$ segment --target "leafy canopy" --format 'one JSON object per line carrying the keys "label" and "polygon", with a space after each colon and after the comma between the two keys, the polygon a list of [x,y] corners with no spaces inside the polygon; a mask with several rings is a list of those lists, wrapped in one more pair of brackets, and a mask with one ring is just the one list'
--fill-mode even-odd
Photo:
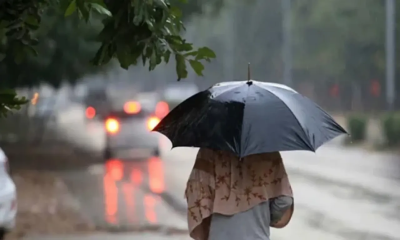
{"label": "leafy canopy", "polygon": [[[150,71],[163,62],[168,63],[171,56],[175,57],[178,80],[188,77],[187,64],[191,66],[196,73],[201,76],[204,69],[202,61],[209,61],[216,56],[213,51],[206,47],[196,48],[180,36],[185,29],[181,20],[182,14],[178,7],[171,5],[170,0],[124,0],[120,1],[110,0],[4,0],[0,2],[0,61],[7,55],[12,54],[16,63],[22,63],[28,56],[38,56],[35,47],[38,43],[33,34],[40,26],[44,9],[52,5],[57,5],[65,10],[66,17],[77,13],[85,22],[89,22],[94,11],[103,15],[103,28],[96,38],[102,44],[91,62],[98,67],[110,62],[112,58],[117,58],[122,68],[128,69],[132,65],[136,65],[141,61],[144,65],[148,65]],[[27,101],[22,98],[17,98],[15,92],[7,90],[0,93],[0,113],[6,114],[10,109],[14,109]],[[183,3],[187,0],[178,0]]]}
{"label": "leafy canopy", "polygon": [[0,64],[0,89],[5,89],[9,88],[13,89],[29,87],[33,87],[43,82],[57,88],[64,82],[75,84],[77,80],[81,79],[84,75],[107,70],[109,65],[105,66],[101,68],[93,66],[89,61],[95,54],[100,44],[94,42],[94,39],[102,28],[101,19],[97,17],[92,19],[91,24],[79,24],[81,21],[77,15],[65,18],[64,13],[59,7],[48,7],[42,16],[42,22],[39,29],[33,33],[39,42],[35,49],[40,57],[29,56],[21,63],[16,63],[12,54],[7,54]]}

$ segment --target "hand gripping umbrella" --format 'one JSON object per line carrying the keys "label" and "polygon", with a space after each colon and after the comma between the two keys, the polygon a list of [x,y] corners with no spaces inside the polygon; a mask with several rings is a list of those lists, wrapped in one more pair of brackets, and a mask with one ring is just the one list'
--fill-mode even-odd
{"label": "hand gripping umbrella", "polygon": [[295,150],[305,150],[314,151],[324,143],[346,132],[332,117],[311,100],[284,85],[280,84],[249,80],[245,81],[224,82],[216,84],[204,91],[197,93],[183,102],[171,111],[153,130],[162,133],[171,140],[173,147],[186,146],[208,148],[218,150],[231,151],[241,158],[249,155],[268,152]]}

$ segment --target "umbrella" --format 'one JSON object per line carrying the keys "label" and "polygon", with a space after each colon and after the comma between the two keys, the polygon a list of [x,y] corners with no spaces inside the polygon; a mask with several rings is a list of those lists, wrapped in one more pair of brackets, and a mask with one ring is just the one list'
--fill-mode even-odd
{"label": "umbrella", "polygon": [[334,119],[314,102],[285,85],[273,83],[248,80],[244,81],[225,82],[216,84],[209,88],[190,97],[173,109],[153,130],[162,133],[171,140],[173,147],[186,146],[208,148],[218,150],[231,151],[240,157],[267,152],[298,150],[305,150],[314,151],[323,144],[341,134],[347,133]]}

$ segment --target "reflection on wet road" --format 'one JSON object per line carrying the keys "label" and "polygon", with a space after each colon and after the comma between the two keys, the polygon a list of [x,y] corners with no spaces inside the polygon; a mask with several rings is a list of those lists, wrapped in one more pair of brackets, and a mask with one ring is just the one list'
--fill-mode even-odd
{"label": "reflection on wet road", "polygon": [[[118,224],[119,220],[133,224],[138,223],[139,219],[144,219],[153,224],[157,223],[156,209],[161,198],[150,193],[143,193],[142,189],[150,188],[153,192],[162,193],[164,189],[163,168],[162,161],[158,158],[153,157],[144,162],[125,162],[115,159],[110,160],[106,162],[105,167],[106,171],[103,177],[103,181],[105,208],[105,221],[111,224]],[[120,205],[126,205],[121,207],[123,211],[120,210]]]}
{"label": "reflection on wet road", "polygon": [[184,219],[165,204],[157,193],[161,194],[165,191],[164,172],[164,163],[160,158],[154,157],[137,161],[125,161],[117,159],[111,159],[106,161],[104,165],[100,165],[88,172],[76,172],[65,174],[66,181],[79,200],[82,206],[82,212],[94,221],[97,226],[104,227],[116,226],[124,228],[128,228],[142,226],[158,226],[171,227],[168,222],[173,218],[173,226],[176,226],[176,222],[181,222],[183,230],[186,226]]}

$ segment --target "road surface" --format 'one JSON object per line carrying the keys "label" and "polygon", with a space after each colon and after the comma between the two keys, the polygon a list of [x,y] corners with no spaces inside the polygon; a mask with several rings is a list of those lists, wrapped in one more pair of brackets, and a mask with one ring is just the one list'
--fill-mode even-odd
{"label": "road surface", "polygon": [[[359,149],[347,149],[334,144],[328,144],[316,153],[298,152],[284,152],[283,157],[294,190],[296,209],[291,223],[284,229],[272,230],[272,238],[277,240],[304,239],[344,240],[353,239],[395,240],[400,238],[400,187],[398,157],[388,154],[367,152]],[[68,173],[66,179],[76,196],[81,202],[86,213],[101,224],[110,226],[120,225],[127,229],[138,224],[135,219],[141,219],[140,224],[148,227],[171,228],[178,232],[185,230],[184,203],[183,194],[187,177],[191,169],[197,150],[188,148],[169,150],[170,146],[166,138],[160,137],[160,142],[163,146],[162,159],[153,158],[132,162],[113,159],[106,164],[94,165],[80,172]],[[98,122],[87,124],[83,121],[82,109],[75,107],[64,113],[58,122],[60,133],[79,146],[95,151],[100,151],[104,144],[102,140],[104,135],[102,124]],[[155,214],[146,213],[151,208]]]}

